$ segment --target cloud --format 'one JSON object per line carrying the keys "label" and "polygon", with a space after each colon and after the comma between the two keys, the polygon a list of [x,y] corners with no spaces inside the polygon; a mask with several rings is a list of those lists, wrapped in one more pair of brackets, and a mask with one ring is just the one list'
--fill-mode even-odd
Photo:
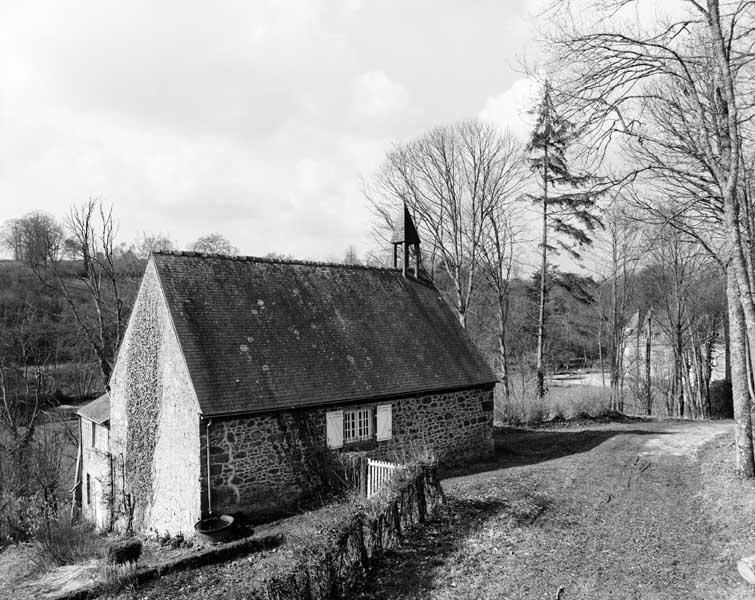
{"label": "cloud", "polygon": [[361,254],[373,245],[370,233],[371,216],[361,190],[361,179],[371,177],[393,142],[411,139],[431,127],[475,116],[487,97],[507,87],[513,76],[506,62],[470,61],[470,56],[511,57],[525,46],[528,36],[519,3],[465,3],[460,0],[419,0],[409,3],[350,0],[229,0],[215,5],[189,0],[95,0],[0,2],[0,194],[4,211],[0,221],[36,209],[62,217],[70,205],[95,197],[112,204],[120,221],[120,239],[130,243],[139,231],[163,231],[184,245],[211,231],[223,232],[243,253],[262,254],[272,251],[312,258],[342,255],[346,246],[355,245]]}
{"label": "cloud", "polygon": [[381,70],[362,73],[355,81],[354,90],[354,102],[355,112],[359,115],[374,118],[385,117],[403,111],[409,105],[409,95],[405,88],[400,84],[393,81]]}
{"label": "cloud", "polygon": [[497,124],[500,128],[509,129],[520,141],[526,141],[535,123],[535,117],[527,112],[537,105],[541,88],[540,84],[532,78],[518,79],[504,92],[488,98],[479,114],[480,119]]}

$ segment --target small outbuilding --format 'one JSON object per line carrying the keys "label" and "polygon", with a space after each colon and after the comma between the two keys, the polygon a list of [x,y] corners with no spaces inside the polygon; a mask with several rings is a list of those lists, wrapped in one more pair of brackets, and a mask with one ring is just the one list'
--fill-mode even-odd
{"label": "small outbuilding", "polygon": [[418,240],[393,240],[404,251],[402,269],[185,253],[154,253],[149,259],[111,378],[108,394],[81,410],[82,436],[81,476],[84,513],[102,526],[111,519],[117,529],[131,520],[136,530],[191,534],[195,522],[210,513],[281,514],[326,485],[321,467],[337,453],[360,449],[375,458],[398,461],[430,453],[447,465],[488,457],[492,454],[493,388],[497,379],[433,284],[413,274],[408,262],[410,241],[418,254]]}

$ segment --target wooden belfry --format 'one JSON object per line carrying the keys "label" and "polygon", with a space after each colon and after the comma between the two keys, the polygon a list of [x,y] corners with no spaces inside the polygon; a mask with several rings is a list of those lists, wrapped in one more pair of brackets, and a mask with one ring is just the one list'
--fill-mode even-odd
{"label": "wooden belfry", "polygon": [[403,246],[402,274],[405,278],[408,272],[409,256],[409,247],[414,246],[415,263],[414,274],[415,278],[419,278],[420,254],[420,239],[416,228],[406,205],[403,206],[403,215],[397,221],[391,241],[393,245],[393,260],[394,268],[398,268],[398,246]]}

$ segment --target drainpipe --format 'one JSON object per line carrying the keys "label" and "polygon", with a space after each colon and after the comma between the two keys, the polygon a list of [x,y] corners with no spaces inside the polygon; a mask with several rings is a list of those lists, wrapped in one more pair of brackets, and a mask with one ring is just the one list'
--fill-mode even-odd
{"label": "drainpipe", "polygon": [[70,514],[71,521],[74,521],[76,508],[81,508],[82,502],[77,501],[77,490],[81,484],[82,474],[82,456],[83,452],[82,443],[82,420],[80,416],[78,416],[78,429],[79,429],[77,458],[75,470],[75,478],[74,485],[70,491],[72,499]]}
{"label": "drainpipe", "polygon": [[212,419],[208,419],[206,426],[206,449],[207,487],[207,494],[208,514],[212,516],[211,486],[210,467],[210,428],[212,423]]}

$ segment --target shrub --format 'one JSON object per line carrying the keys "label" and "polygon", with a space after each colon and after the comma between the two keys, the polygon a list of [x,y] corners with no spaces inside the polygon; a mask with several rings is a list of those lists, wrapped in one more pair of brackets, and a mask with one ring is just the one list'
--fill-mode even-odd
{"label": "shrub", "polygon": [[498,390],[495,402],[495,420],[499,423],[508,423],[519,424],[536,423],[554,419],[568,419],[605,416],[609,413],[610,403],[610,389],[593,386],[580,385],[565,387],[552,387],[544,398],[538,398],[533,387],[526,388],[523,393],[512,394],[507,401]]}
{"label": "shrub", "polygon": [[551,389],[547,397],[548,409],[549,414],[548,418],[559,417],[566,419],[585,418],[606,416],[610,408],[610,387],[603,388],[595,386],[579,385]]}
{"label": "shrub", "polygon": [[47,507],[40,493],[29,496],[18,496],[5,492],[0,497],[0,548],[9,544],[28,541],[33,537],[41,516],[47,512]]}
{"label": "shrub", "polygon": [[537,397],[534,386],[528,386],[525,390],[511,394],[507,401],[499,388],[496,390],[495,403],[494,418],[497,423],[511,423],[515,424],[540,422],[544,420],[548,417],[548,409],[546,400]]}
{"label": "shrub", "polygon": [[114,593],[125,587],[132,585],[136,579],[137,571],[136,562],[128,562],[119,564],[106,564],[103,573],[103,583],[101,591]]}
{"label": "shrub", "polygon": [[722,381],[715,381],[710,384],[710,418],[733,418],[733,407],[731,382],[720,380]]}
{"label": "shrub", "polygon": [[93,525],[89,523],[74,523],[66,516],[44,518],[35,531],[34,536],[42,557],[57,565],[72,564],[100,556],[99,545],[100,538],[96,533]]}
{"label": "shrub", "polygon": [[114,541],[108,546],[107,555],[107,562],[110,564],[120,564],[137,561],[141,554],[142,548],[142,542],[137,538],[131,537],[129,538],[121,538]]}

